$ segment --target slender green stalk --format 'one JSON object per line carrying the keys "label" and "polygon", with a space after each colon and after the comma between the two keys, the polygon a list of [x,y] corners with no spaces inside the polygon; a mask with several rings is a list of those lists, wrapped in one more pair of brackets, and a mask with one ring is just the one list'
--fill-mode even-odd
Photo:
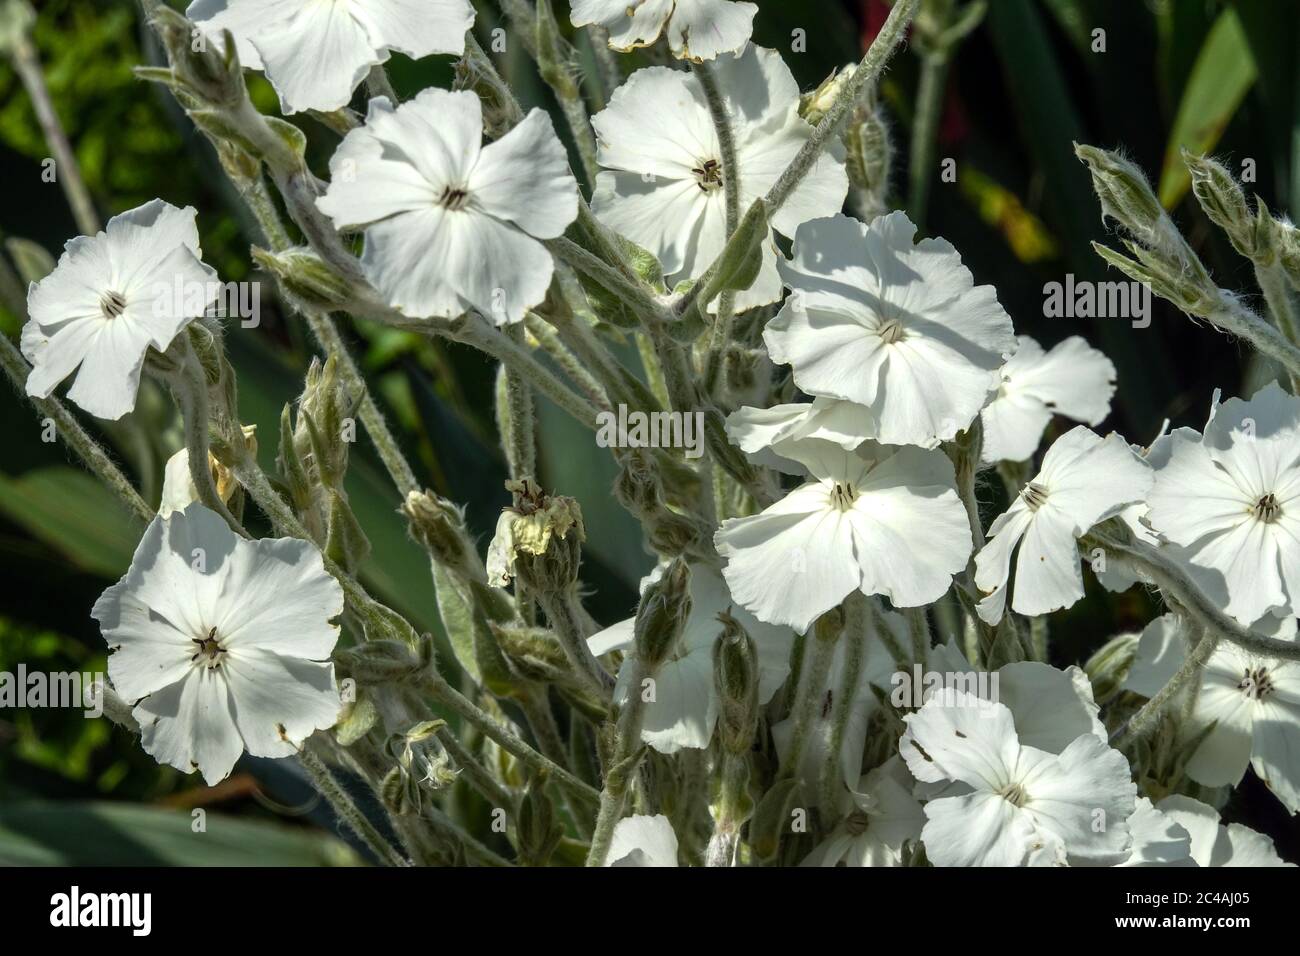
{"label": "slender green stalk", "polygon": [[934,172],[933,165],[943,98],[949,66],[949,55],[947,50],[937,50],[922,54],[920,79],[915,108],[909,163],[909,187],[908,210],[909,218],[923,228],[927,211],[929,191]]}
{"label": "slender green stalk", "polygon": [[46,142],[54,155],[56,177],[67,199],[79,231],[84,235],[92,236],[99,232],[101,224],[92,199],[83,179],[74,153],[51,100],[36,50],[26,35],[19,37],[12,52],[12,64],[30,99]]}
{"label": "slender green stalk", "polygon": [[[102,448],[85,430],[59,399],[52,396],[45,399],[30,397],[31,402],[38,412],[54,423],[57,434],[93,474],[112,490],[135,516],[146,523],[153,519],[155,512],[143,499],[133,485]],[[30,367],[19,350],[7,336],[0,335],[0,362],[14,387],[23,395]]]}
{"label": "slender green stalk", "polygon": [[[802,773],[802,761],[809,737],[817,721],[840,632],[836,629],[831,635],[817,634],[817,624],[809,631],[804,644],[804,663],[791,713],[794,722],[790,745],[784,758],[780,773],[781,777],[799,777]],[[820,781],[804,781],[810,785]]]}
{"label": "slender green stalk", "polygon": [[1178,670],[1160,690],[1138,711],[1111,735],[1110,742],[1115,746],[1141,739],[1155,729],[1162,714],[1184,689],[1199,684],[1200,675],[1220,643],[1219,634],[1202,632],[1199,639]]}
{"label": "slender green stalk", "polygon": [[641,736],[645,713],[645,702],[641,689],[645,680],[654,678],[654,671],[638,658],[634,657],[626,664],[632,668],[629,692],[620,709],[615,727],[613,751],[607,766],[596,822],[586,863],[589,868],[605,866],[616,823],[622,816],[630,786],[636,776],[644,751]]}
{"label": "slender green stalk", "polygon": [[575,675],[583,686],[599,700],[607,702],[611,699],[614,687],[614,679],[600,664],[593,655],[587,643],[587,634],[575,612],[576,595],[571,593],[545,592],[537,595],[538,601],[546,615]]}
{"label": "slender green stalk", "polygon": [[403,867],[409,865],[407,860],[398,853],[359,809],[328,768],[309,747],[303,746],[298,755],[298,759],[310,778],[314,787],[327,801],[341,822],[354,832],[379,860],[389,866]]}
{"label": "slender green stalk", "polygon": [[1286,660],[1300,660],[1300,642],[1270,638],[1245,628],[1221,610],[1213,599],[1204,593],[1178,562],[1159,549],[1137,542],[1127,542],[1095,529],[1081,540],[1081,549],[1085,555],[1098,546],[1108,553],[1143,571],[1162,592],[1209,634],[1259,655]]}
{"label": "slender green stalk", "polygon": [[875,84],[886,63],[906,34],[907,27],[915,15],[920,0],[896,0],[889,15],[854,74],[839,92],[834,102],[805,144],[765,197],[770,215],[774,213],[800,184],[839,131],[852,109],[859,101],[864,91]]}

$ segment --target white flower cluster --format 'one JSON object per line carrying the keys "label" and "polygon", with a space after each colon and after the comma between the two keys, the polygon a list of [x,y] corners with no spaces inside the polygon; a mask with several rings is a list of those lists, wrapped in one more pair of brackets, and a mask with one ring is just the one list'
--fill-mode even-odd
{"label": "white flower cluster", "polygon": [[[217,783],[244,752],[269,758],[304,753],[305,741],[322,730],[396,814],[417,813],[450,760],[491,798],[544,770],[553,784],[601,807],[587,833],[591,863],[616,866],[759,862],[755,809],[769,792],[797,800],[808,828],[773,837],[782,861],[807,865],[1279,865],[1267,837],[1220,822],[1219,812],[1249,767],[1292,814],[1300,811],[1300,400],[1277,385],[1214,405],[1202,433],[1180,428],[1162,435],[1149,449],[1093,431],[1109,414],[1116,369],[1075,335],[1048,349],[1017,333],[992,287],[978,284],[950,242],[917,234],[901,211],[862,221],[843,214],[852,163],[801,108],[801,93],[782,56],[749,42],[755,6],[722,0],[575,0],[573,26],[598,25],[615,51],[663,40],[690,67],[635,70],[609,97],[586,131],[593,138],[590,208],[549,114],[506,108],[510,93],[468,53],[466,71],[488,85],[369,99],[364,118],[346,111],[357,87],[396,51],[466,55],[468,0],[195,0],[188,14],[218,44],[233,40],[243,67],[265,71],[287,112],[345,110],[350,127],[329,160],[330,181],[304,201],[290,191],[302,172],[264,158],[309,240],[317,272],[345,291],[330,307],[476,344],[503,361],[504,425],[514,496],[483,564],[455,507],[402,481],[403,511],[435,565],[439,607],[473,695],[462,695],[437,673],[430,653],[356,579],[365,541],[341,487],[347,453],[328,434],[342,354],[312,374],[295,425],[286,408],[275,486],[259,471],[250,432],[240,428],[208,298],[179,303],[155,290],[209,281],[194,212],[158,200],[114,218],[98,236],[73,239],[53,272],[30,288],[22,346],[29,394],[44,401],[76,371],[68,396],[83,411],[117,420],[134,406],[143,370],[153,368],[178,396],[188,448],[169,463],[161,507],[125,574],[96,604],[114,688],[156,760]],[[715,425],[702,465],[616,448],[621,477],[615,494],[644,524],[658,567],[643,580],[636,616],[601,630],[580,605],[580,549],[591,528],[574,501],[546,494],[520,470],[519,389],[534,388],[578,415],[649,394],[601,343],[601,312],[610,294],[633,313],[674,411],[706,412]],[[1087,669],[1049,665],[1046,616],[1085,597],[1085,563],[1108,588],[1143,582],[1161,590],[1171,608],[1138,637],[1117,638]],[[573,705],[566,727],[598,723],[600,773],[587,781],[557,743],[551,695]],[[511,825],[521,861],[554,854],[559,839],[538,822],[555,810],[529,783],[525,824]],[[436,706],[473,724],[491,743],[480,765],[442,739],[421,709]],[[286,537],[254,539],[241,527],[237,496],[246,493]],[[588,363],[586,398],[534,356],[553,337],[564,342],[550,354],[560,369]],[[365,685],[372,721],[357,730],[354,703],[341,698],[336,665]],[[1158,734],[1174,765],[1150,766],[1134,740]],[[507,328],[559,317],[547,340]],[[866,68],[836,78],[838,95],[854,98]],[[1056,437],[1033,465],[1056,415],[1080,423]],[[766,217],[740,250],[738,213]],[[670,793],[667,766],[688,767],[693,785]],[[382,730],[401,735],[401,762],[375,743]],[[1006,508],[985,528],[980,511],[1005,489]],[[646,743],[658,761],[637,787]]]}

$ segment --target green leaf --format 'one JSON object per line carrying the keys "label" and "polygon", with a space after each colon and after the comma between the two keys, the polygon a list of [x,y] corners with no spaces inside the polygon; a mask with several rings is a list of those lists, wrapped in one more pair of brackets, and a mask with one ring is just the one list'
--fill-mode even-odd
{"label": "green leaf", "polygon": [[61,553],[83,570],[112,578],[120,576],[128,566],[143,529],[113,494],[90,475],[66,466],[54,466],[30,471],[17,478],[0,475],[0,510],[6,517]]}
{"label": "green leaf", "polygon": [[326,834],[261,822],[247,821],[207,810],[204,814],[204,832],[194,832],[195,820],[189,812],[103,802],[57,803],[33,800],[0,806],[0,864],[27,866],[81,865],[148,866],[360,866],[361,860],[346,844]]}
{"label": "green leaf", "polygon": [[5,240],[5,246],[18,272],[24,283],[39,282],[53,271],[56,264],[54,259],[44,247],[33,241],[17,237]]}
{"label": "green leaf", "polygon": [[1190,186],[1190,175],[1180,156],[1184,148],[1195,154],[1205,154],[1213,150],[1245,95],[1254,83],[1257,75],[1256,65],[1236,11],[1226,10],[1216,21],[1202,47],[1188,80],[1166,148],[1158,190],[1160,200],[1166,208],[1174,208]]}

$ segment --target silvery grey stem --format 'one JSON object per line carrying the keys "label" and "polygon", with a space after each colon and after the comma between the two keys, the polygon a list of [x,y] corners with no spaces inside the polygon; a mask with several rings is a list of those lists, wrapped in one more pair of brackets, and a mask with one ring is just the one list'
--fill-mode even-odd
{"label": "silvery grey stem", "polygon": [[575,606],[577,596],[571,592],[540,592],[536,596],[576,676],[583,687],[600,701],[607,703],[611,700],[614,688],[614,679],[595,658],[587,643],[587,632],[580,622]]}
{"label": "silvery grey stem", "polygon": [[247,538],[248,534],[229,510],[220,495],[212,476],[210,437],[211,414],[207,382],[197,356],[187,337],[181,369],[169,383],[182,413],[189,470],[191,479],[202,503],[223,518],[237,534]]}
{"label": "silvery grey stem", "polygon": [[[155,513],[105,451],[85,430],[58,398],[53,396],[44,399],[28,397],[38,412],[54,423],[58,435],[81,460],[85,466],[111,489],[135,516],[146,523],[152,520]],[[19,350],[7,336],[0,334],[0,361],[10,381],[20,394],[25,394],[25,384],[31,369]]]}
{"label": "silvery grey stem", "polygon": [[1190,685],[1196,686],[1205,667],[1220,643],[1220,635],[1206,632],[1198,627],[1199,638],[1179,669],[1161,689],[1137,712],[1111,734],[1109,743],[1116,747],[1129,741],[1142,739],[1155,728],[1160,717],[1181,692]]}
{"label": "silvery grey stem", "polygon": [[624,665],[632,668],[627,695],[620,708],[615,726],[614,747],[605,775],[604,786],[600,794],[598,814],[586,863],[587,867],[601,867],[606,863],[615,827],[622,816],[630,786],[636,776],[644,750],[641,739],[645,710],[645,702],[642,689],[645,680],[654,678],[656,672],[635,655]]}
{"label": "silvery grey stem", "polygon": [[341,822],[354,832],[379,860],[386,865],[400,867],[409,865],[408,861],[395,850],[361,811],[339,783],[330,770],[308,746],[304,745],[298,755],[300,763],[306,771],[314,787],[327,801]]}
{"label": "silvery grey stem", "polygon": [[1093,546],[1100,546],[1104,551],[1117,555],[1132,566],[1145,572],[1155,584],[1199,625],[1209,633],[1258,655],[1287,660],[1300,660],[1300,642],[1271,638],[1249,630],[1222,611],[1177,562],[1159,549],[1137,542],[1126,542],[1094,528],[1080,543],[1086,555]]}
{"label": "silvery grey stem", "polygon": [[1230,292],[1220,289],[1217,300],[1200,316],[1222,331],[1246,340],[1259,352],[1275,360],[1285,368],[1289,374],[1300,377],[1300,347],[1293,343],[1275,326],[1262,319]]}
{"label": "silvery grey stem", "polygon": [[834,102],[805,144],[765,197],[770,212],[774,213],[800,184],[835,136],[866,89],[875,84],[887,61],[904,38],[908,26],[915,14],[920,0],[896,0],[891,11],[854,74],[839,92]]}

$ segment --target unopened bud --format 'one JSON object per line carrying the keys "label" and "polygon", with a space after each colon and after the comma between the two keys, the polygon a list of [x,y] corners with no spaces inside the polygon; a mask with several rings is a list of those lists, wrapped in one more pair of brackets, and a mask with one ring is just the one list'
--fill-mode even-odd
{"label": "unopened bud", "polygon": [[717,729],[722,745],[733,754],[744,754],[750,747],[756,730],[759,713],[759,671],[757,653],[752,640],[742,627],[729,613],[723,612],[718,618],[722,631],[714,647],[714,685],[719,701]]}
{"label": "unopened bud", "polygon": [[1117,153],[1075,143],[1076,156],[1089,168],[1095,190],[1101,202],[1103,218],[1111,218],[1145,243],[1153,241],[1164,228],[1165,212],[1141,169]]}
{"label": "unopened bud", "polygon": [[517,814],[516,838],[520,861],[524,866],[538,867],[546,865],[563,837],[563,829],[557,820],[553,803],[545,790],[547,777],[543,771],[530,779],[520,799]]}
{"label": "unopened bud", "polygon": [[337,309],[348,300],[350,292],[348,282],[336,272],[311,250],[304,247],[297,247],[279,252],[273,252],[254,246],[251,250],[252,257],[261,267],[276,276],[286,290],[307,305],[327,309]]}
{"label": "unopened bud", "polygon": [[1084,670],[1092,685],[1094,699],[1100,702],[1108,700],[1118,693],[1127,678],[1136,654],[1140,638],[1140,634],[1130,633],[1114,637],[1090,657],[1084,665]]}
{"label": "unopened bud", "polygon": [[821,615],[814,624],[814,635],[817,640],[833,642],[837,640],[843,631],[845,622],[843,612],[839,607],[835,607]]}
{"label": "unopened bud", "polygon": [[667,565],[661,576],[645,590],[638,606],[634,624],[634,638],[637,656],[647,667],[654,669],[670,658],[677,648],[692,609],[689,567],[683,559],[677,558]]}
{"label": "unopened bud", "polygon": [[1254,258],[1256,251],[1256,223],[1251,214],[1245,194],[1229,171],[1223,166],[1209,157],[1195,156],[1183,149],[1183,159],[1191,175],[1191,184],[1194,195],[1210,220],[1223,229],[1238,252],[1249,258]]}
{"label": "unopened bud", "polygon": [[232,107],[240,103],[246,95],[242,71],[233,37],[227,29],[218,37],[196,32],[195,25],[180,14],[159,4],[151,12],[152,20],[168,52],[176,77],[192,94],[205,103],[217,107]]}
{"label": "unopened bud", "polygon": [[406,498],[400,510],[408,520],[410,533],[438,562],[464,577],[472,579],[481,574],[472,551],[462,509],[430,491],[411,491]]}

